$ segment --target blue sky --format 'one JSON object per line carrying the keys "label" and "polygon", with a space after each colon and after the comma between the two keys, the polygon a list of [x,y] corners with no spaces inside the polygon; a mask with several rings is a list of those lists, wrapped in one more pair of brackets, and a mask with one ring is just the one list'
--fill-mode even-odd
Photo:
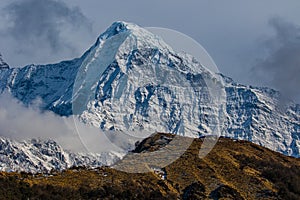
{"label": "blue sky", "polygon": [[300,52],[300,11],[300,1],[260,0],[246,1],[236,0],[218,1],[214,0],[206,1],[201,0],[197,1],[161,0],[143,1],[131,0],[127,1],[69,0],[56,1],[52,0],[14,0],[1,0],[0,5],[1,12],[0,25],[0,51],[7,62],[12,66],[22,66],[32,63],[49,63],[80,56],[112,22],[121,20],[133,22],[142,26],[161,27],[173,29],[181,32],[193,38],[204,47],[215,61],[220,71],[226,75],[241,83],[256,85],[266,85],[283,91],[295,99],[299,93],[297,88],[300,83],[300,62],[297,58]]}

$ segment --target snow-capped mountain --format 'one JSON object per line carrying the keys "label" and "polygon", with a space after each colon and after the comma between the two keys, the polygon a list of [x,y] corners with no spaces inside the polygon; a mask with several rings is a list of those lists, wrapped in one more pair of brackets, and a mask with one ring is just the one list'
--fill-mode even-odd
{"label": "snow-capped mountain", "polygon": [[40,172],[48,172],[53,169],[57,170],[61,170],[69,168],[73,166],[83,166],[94,167],[105,166],[110,165],[116,161],[122,158],[123,155],[118,153],[112,152],[104,152],[100,154],[80,153],[73,153],[65,150],[54,141],[50,140],[42,141],[43,140],[34,139],[27,141],[18,141],[0,137],[0,171],[13,171]]}
{"label": "snow-capped mountain", "polygon": [[203,134],[213,134],[216,129],[221,131],[223,135],[233,138],[248,140],[285,154],[300,157],[300,105],[289,103],[286,108],[278,107],[278,92],[268,88],[261,88],[241,85],[222,75],[208,70],[192,57],[186,54],[174,52],[163,40],[144,29],[134,24],[122,22],[116,22],[103,33],[99,37],[94,45],[79,58],[54,64],[44,65],[29,65],[22,68],[6,68],[0,69],[0,92],[7,91],[27,105],[39,98],[44,102],[40,109],[50,110],[62,116],[77,115],[81,121],[106,130],[134,131],[139,130],[168,132],[193,137],[198,137]]}

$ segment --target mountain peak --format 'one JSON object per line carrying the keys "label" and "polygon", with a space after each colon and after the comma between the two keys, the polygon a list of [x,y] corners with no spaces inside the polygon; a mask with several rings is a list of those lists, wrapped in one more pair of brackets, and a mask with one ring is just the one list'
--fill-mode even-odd
{"label": "mountain peak", "polygon": [[[111,24],[111,26],[107,28],[105,32],[100,35],[97,39],[96,44],[94,45],[97,49],[97,46],[101,48],[103,43],[107,40],[114,38],[113,40],[115,41],[119,41],[119,46],[127,40],[126,44],[134,44],[134,48],[142,48],[140,47],[146,48],[144,47],[151,48],[157,48],[163,51],[164,50],[168,50],[173,52],[172,48],[167,44],[163,41],[161,37],[156,35],[152,33],[146,29],[136,24],[128,22],[121,21],[117,21]],[[131,46],[132,49],[132,45]]]}
{"label": "mountain peak", "polygon": [[[216,80],[215,75],[211,73],[198,62],[193,61],[192,56],[182,56],[178,54],[169,46],[164,42],[162,38],[139,26],[131,23],[121,22],[115,22],[99,37],[96,44],[89,50],[80,67],[77,74],[73,89],[73,103],[72,101],[73,114],[82,116],[82,119],[87,117],[87,123],[106,130],[120,130],[131,129],[138,126],[146,129],[150,132],[155,132],[156,129],[167,132],[177,133],[180,131],[182,135],[194,135],[198,136],[198,129],[191,131],[186,127],[198,127],[198,124],[189,125],[190,121],[186,119],[187,115],[182,113],[179,108],[176,112],[170,110],[175,109],[174,102],[180,102],[180,99],[186,99],[185,104],[197,106],[192,99],[196,99],[200,98],[193,85],[202,85],[203,93],[210,90],[207,85],[207,80]],[[167,113],[165,118],[150,111],[152,107],[162,107],[157,109]],[[100,108],[107,114],[101,115],[99,119],[94,117]],[[209,126],[205,126],[205,133],[212,130]],[[111,114],[116,116],[114,120],[105,115]],[[161,101],[158,106],[155,102],[158,94],[159,96],[158,101]],[[217,92],[221,92],[225,93],[222,88],[216,88]],[[190,91],[189,97],[184,96],[184,92]],[[135,102],[136,108],[129,105],[131,102]],[[126,112],[120,110],[128,106],[128,108]],[[171,104],[165,104],[163,109],[163,101]],[[150,94],[145,99],[144,94]],[[105,105],[111,104],[110,108]],[[131,97],[124,97],[129,94]],[[135,116],[133,120],[130,116]],[[152,120],[152,125],[148,123]],[[121,113],[116,115],[112,113]]]}
{"label": "mountain peak", "polygon": [[129,31],[127,30],[134,29],[134,27],[138,27],[137,25],[130,23],[122,21],[116,21],[118,22],[114,22],[109,28],[107,28],[105,32],[100,35],[99,39],[107,39],[122,32]]}

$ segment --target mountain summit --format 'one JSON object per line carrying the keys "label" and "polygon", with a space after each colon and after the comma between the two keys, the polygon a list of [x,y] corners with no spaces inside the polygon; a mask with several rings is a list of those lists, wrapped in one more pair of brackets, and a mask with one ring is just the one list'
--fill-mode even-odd
{"label": "mountain summit", "polygon": [[191,56],[176,52],[159,37],[144,29],[132,23],[114,22],[104,33],[100,35],[95,44],[79,58],[50,65],[30,65],[22,68],[0,69],[0,92],[7,91],[25,104],[28,105],[38,98],[43,101],[41,109],[50,110],[61,116],[75,115],[83,122],[105,130],[114,130],[130,132],[167,132],[192,137],[219,133],[230,138],[247,140],[285,154],[300,157],[300,105],[290,102],[284,110],[278,108],[277,104],[279,95],[277,91],[267,88],[254,87],[238,84],[221,74],[212,72]]}
{"label": "mountain summit", "polygon": [[[99,37],[95,45],[90,50],[79,69],[74,83],[72,104],[73,114],[79,115],[83,121],[105,130],[140,131],[151,133],[158,131],[174,133],[187,136],[196,137],[203,133],[212,134],[219,119],[218,114],[221,108],[210,94],[209,84],[214,80],[218,79],[217,75],[212,73],[191,57],[183,56],[173,51],[161,38],[138,26],[130,23],[116,22],[108,30]],[[217,83],[219,87],[217,92],[225,94],[225,90],[221,87],[221,83]],[[205,124],[204,120],[210,122]]]}

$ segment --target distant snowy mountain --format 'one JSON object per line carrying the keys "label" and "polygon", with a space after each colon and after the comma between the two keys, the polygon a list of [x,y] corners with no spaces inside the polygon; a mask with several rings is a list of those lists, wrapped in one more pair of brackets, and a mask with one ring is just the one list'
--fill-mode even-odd
{"label": "distant snowy mountain", "polygon": [[93,167],[106,166],[110,165],[124,156],[118,153],[112,152],[104,152],[101,154],[73,153],[65,150],[54,141],[52,140],[43,141],[35,139],[28,141],[24,141],[20,142],[18,141],[0,137],[0,171],[13,171],[40,172],[48,172],[52,169],[59,170],[67,169],[73,166],[84,166]]}
{"label": "distant snowy mountain", "polygon": [[[0,92],[7,91],[25,104],[28,105],[39,97],[43,102],[42,109],[50,110],[62,116],[76,115],[85,123],[107,130],[142,130],[168,132],[193,137],[214,133],[214,124],[221,124],[222,135],[233,138],[248,140],[284,154],[299,157],[300,153],[300,105],[290,102],[285,108],[277,106],[279,97],[278,92],[268,88],[263,88],[240,85],[224,75],[212,72],[203,66],[191,56],[174,52],[163,40],[144,29],[134,24],[122,22],[115,22],[97,40],[95,44],[81,57],[70,61],[64,61],[56,64],[42,65],[29,65],[22,68],[0,68]],[[224,95],[224,102],[211,102],[210,81],[221,88],[216,95]],[[224,108],[217,103],[224,104]]]}

